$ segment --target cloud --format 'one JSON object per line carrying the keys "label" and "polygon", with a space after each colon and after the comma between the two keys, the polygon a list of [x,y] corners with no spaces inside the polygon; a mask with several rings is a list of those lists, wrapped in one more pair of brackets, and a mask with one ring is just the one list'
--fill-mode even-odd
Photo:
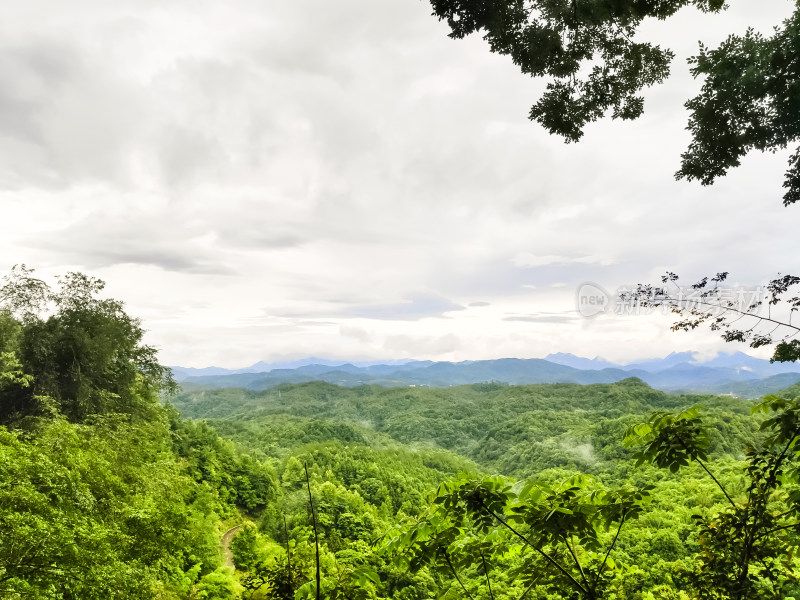
{"label": "cloud", "polygon": [[371,336],[369,332],[365,329],[360,327],[352,326],[342,326],[340,329],[340,333],[342,336],[354,339],[360,342],[368,342],[371,340]]}
{"label": "cloud", "polygon": [[351,317],[384,320],[416,320],[434,317],[441,317],[446,313],[465,310],[464,306],[441,297],[435,296],[416,296],[404,302],[391,304],[377,305],[353,306],[343,310],[340,314]]}
{"label": "cloud", "polygon": [[544,83],[523,76],[507,57],[493,55],[479,36],[453,42],[425,4],[405,0],[259,3],[249,0],[209,3],[180,0],[75,0],[69,3],[33,0],[5,4],[0,22],[0,203],[0,268],[22,261],[54,274],[77,267],[102,277],[145,323],[169,362],[200,365],[237,360],[246,365],[273,355],[410,356],[477,358],[504,355],[543,355],[553,349],[634,359],[656,348],[712,350],[722,343],[710,334],[682,337],[670,334],[666,321],[572,320],[563,311],[575,306],[575,289],[590,280],[608,289],[654,279],[668,268],[690,279],[725,269],[745,285],[763,281],[765,265],[796,254],[796,224],[779,202],[786,155],[753,155],[712,188],[672,180],[687,139],[683,103],[697,88],[682,59],[695,48],[694,38],[718,40],[751,24],[764,32],[792,7],[783,0],[771,0],[712,16],[684,10],[675,21],[648,24],[647,36],[679,51],[669,83],[645,92],[645,118],[631,123],[605,121],[589,126],[581,143],[566,145],[525,118]]}
{"label": "cloud", "polygon": [[439,356],[458,351],[461,346],[461,342],[458,336],[454,334],[447,334],[442,336],[419,336],[395,335],[387,337],[383,345],[384,349],[396,356],[405,357],[416,357]]}
{"label": "cloud", "polygon": [[544,255],[540,256],[527,252],[522,252],[517,254],[513,257],[512,262],[516,267],[527,268],[532,268],[553,265],[573,264],[574,263],[606,266],[614,264],[617,260],[592,255],[571,258],[558,255]]}
{"label": "cloud", "polygon": [[536,314],[532,315],[516,315],[508,316],[503,318],[504,321],[517,322],[540,323],[569,323],[577,321],[579,318],[574,315],[546,314]]}
{"label": "cloud", "polygon": [[229,275],[236,272],[215,254],[211,240],[203,230],[196,230],[188,235],[176,228],[176,223],[149,218],[143,215],[107,215],[96,213],[63,229],[30,236],[25,243],[40,250],[48,250],[58,255],[62,261],[91,269],[107,268],[117,265],[150,265],[169,271],[205,275]]}

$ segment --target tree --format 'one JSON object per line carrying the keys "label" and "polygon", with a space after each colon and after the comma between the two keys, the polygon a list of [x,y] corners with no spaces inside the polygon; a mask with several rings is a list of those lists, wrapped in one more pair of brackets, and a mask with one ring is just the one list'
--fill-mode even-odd
{"label": "tree", "polygon": [[[62,418],[42,420],[34,432],[10,431],[0,425],[0,568],[0,597],[68,600],[131,599],[153,599],[155,588],[174,589],[185,579],[189,587],[200,569],[213,569],[217,560],[216,542],[208,563],[200,565],[197,556],[203,556],[201,538],[217,528],[191,506],[195,490],[172,455],[167,431],[158,421],[133,424],[123,417],[109,416],[90,425],[68,423]],[[160,598],[186,598],[186,594],[164,594]]]}
{"label": "tree", "polygon": [[[691,5],[705,12],[719,12],[725,8],[724,0],[596,0],[431,0],[434,14],[450,26],[450,37],[459,39],[474,33],[481,33],[493,52],[509,56],[522,72],[531,76],[551,78],[542,97],[533,105],[529,117],[568,142],[579,141],[586,125],[609,114],[614,119],[635,119],[644,112],[643,89],[666,80],[674,53],[651,43],[633,41],[639,27],[646,18],[667,19],[683,8]],[[701,93],[684,104],[691,112],[688,127],[693,137],[675,177],[709,184],[737,165],[750,149],[776,151],[800,140],[800,4],[792,15],[768,38],[749,29],[743,36],[732,35],[715,50],[701,45],[698,54],[690,59],[692,76],[705,78]],[[800,147],[791,158],[785,180],[784,205],[800,201]]]}
{"label": "tree", "polygon": [[201,600],[238,600],[242,587],[237,580],[231,567],[221,567],[206,575],[200,580],[197,591],[197,597]]}
{"label": "tree", "polygon": [[3,348],[4,363],[16,366],[16,380],[0,388],[0,424],[32,415],[39,415],[57,409],[73,422],[82,422],[92,415],[112,412],[132,414],[142,414],[157,405],[159,393],[176,389],[170,371],[158,363],[156,349],[142,343],[144,332],[139,321],[126,314],[122,302],[97,298],[105,285],[103,281],[78,273],[70,273],[60,278],[58,288],[54,289],[33,276],[33,271],[23,265],[15,267],[4,279],[0,292],[0,344]]}

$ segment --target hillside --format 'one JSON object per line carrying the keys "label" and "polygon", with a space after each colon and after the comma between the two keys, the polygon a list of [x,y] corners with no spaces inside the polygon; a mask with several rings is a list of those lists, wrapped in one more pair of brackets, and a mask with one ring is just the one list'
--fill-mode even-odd
{"label": "hillside", "polygon": [[624,454],[619,444],[626,425],[655,410],[669,410],[699,404],[730,414],[727,424],[721,425],[720,444],[726,436],[721,432],[740,420],[748,422],[749,404],[739,399],[710,396],[677,396],[654,390],[638,379],[630,378],[616,384],[543,384],[524,386],[481,384],[444,388],[385,388],[374,386],[348,388],[320,382],[294,385],[287,384],[262,392],[240,389],[202,390],[181,393],[171,401],[184,417],[208,419],[219,431],[251,448],[270,454],[269,448],[280,441],[289,423],[310,441],[321,441],[327,435],[342,442],[381,444],[389,439],[418,447],[441,448],[477,461],[485,470],[523,477],[545,468],[560,466],[595,470]]}
{"label": "hillside", "polygon": [[[706,395],[672,395],[653,389],[635,377],[613,384],[546,384],[510,386],[494,382],[444,388],[362,386],[351,388],[321,382],[281,385],[271,390],[201,389],[179,393],[172,401],[184,416],[204,420],[244,451],[275,464],[284,493],[281,510],[295,511],[304,491],[303,466],[308,465],[314,482],[338,497],[320,498],[323,513],[338,505],[336,521],[327,520],[324,549],[355,548],[364,533],[350,534],[350,542],[337,542],[337,528],[346,527],[342,511],[350,511],[373,529],[380,519],[388,537],[416,523],[415,519],[395,521],[387,515],[428,515],[433,486],[460,471],[460,478],[445,485],[484,479],[491,472],[558,487],[578,473],[595,475],[582,486],[650,486],[653,495],[643,518],[628,525],[617,540],[616,558],[633,567],[619,575],[620,585],[639,586],[646,594],[633,598],[667,598],[677,584],[663,573],[679,572],[699,549],[693,514],[709,515],[724,507],[724,497],[698,466],[689,466],[678,475],[645,466],[635,469],[632,451],[621,444],[627,427],[643,420],[654,411],[674,411],[701,403],[710,429],[709,451],[716,476],[733,490],[740,480],[746,445],[757,443],[761,419],[750,417],[750,403],[737,398]],[[460,596],[452,573],[422,566],[414,574],[434,577],[428,584],[418,579],[391,588],[391,597],[426,598]],[[522,565],[512,560],[495,564],[491,571],[496,597],[511,599],[522,593],[509,571]],[[281,539],[280,521],[265,513],[252,535],[252,547],[267,547],[270,539]],[[480,590],[481,571],[461,574],[468,586]],[[567,597],[541,586],[537,597],[555,600]],[[376,559],[379,578],[392,577],[392,568]],[[239,549],[239,568],[248,568]],[[493,531],[494,540],[504,539],[501,531]]]}

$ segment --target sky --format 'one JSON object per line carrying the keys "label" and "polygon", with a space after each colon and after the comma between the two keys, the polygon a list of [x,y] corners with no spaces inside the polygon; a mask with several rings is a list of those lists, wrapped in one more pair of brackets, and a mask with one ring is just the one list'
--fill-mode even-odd
{"label": "sky", "polygon": [[587,283],[607,293],[675,271],[688,281],[723,270],[731,272],[731,286],[757,286],[780,273],[799,272],[798,206],[783,208],[781,183],[789,152],[754,154],[710,188],[672,178],[689,140],[683,103],[700,88],[685,64],[700,40],[712,46],[750,26],[766,33],[793,9],[790,0],[733,0],[725,15],[706,15],[687,8],[668,22],[646,22],[639,37],[660,42],[677,52],[669,81],[646,92],[645,115],[634,122],[604,121],[589,126],[579,144],[566,144],[526,118],[545,82],[522,75],[506,57],[493,55],[480,37],[452,41],[423,0],[270,0],[70,0],[29,0],[0,6],[0,273],[23,262],[48,282],[71,270],[105,279],[107,295],[125,301],[128,312],[140,318],[165,365],[233,367],[308,356],[355,360],[528,358],[560,351],[624,362],[692,349],[705,356],[736,349],[709,332],[671,333],[666,315],[583,315],[575,299]]}

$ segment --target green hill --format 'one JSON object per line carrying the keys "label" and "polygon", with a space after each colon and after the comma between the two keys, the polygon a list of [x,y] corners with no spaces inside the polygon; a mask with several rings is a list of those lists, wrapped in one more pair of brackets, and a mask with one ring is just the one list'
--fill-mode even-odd
{"label": "green hill", "polygon": [[626,426],[651,412],[700,404],[728,414],[719,426],[715,448],[738,454],[753,431],[747,402],[735,398],[710,396],[674,396],[653,389],[632,377],[616,384],[543,384],[520,386],[477,384],[447,388],[385,388],[374,386],[347,388],[321,382],[282,386],[263,392],[239,389],[185,391],[174,398],[174,406],[186,417],[207,419],[221,432],[236,440],[247,439],[247,448],[278,456],[300,443],[330,439],[347,443],[380,444],[390,440],[419,447],[441,448],[473,460],[489,471],[523,477],[551,467],[579,468],[590,471],[610,468],[611,462],[629,454],[619,444]]}

